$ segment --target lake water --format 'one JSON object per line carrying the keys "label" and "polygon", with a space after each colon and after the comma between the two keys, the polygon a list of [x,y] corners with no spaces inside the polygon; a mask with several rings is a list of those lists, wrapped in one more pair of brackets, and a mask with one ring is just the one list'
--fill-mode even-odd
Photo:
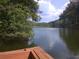
{"label": "lake water", "polygon": [[79,59],[78,57],[79,51],[79,30],[71,29],[56,28],[33,28],[34,36],[33,41],[34,43],[42,48],[52,56],[56,57],[54,58],[57,59],[77,59],[78,58]]}

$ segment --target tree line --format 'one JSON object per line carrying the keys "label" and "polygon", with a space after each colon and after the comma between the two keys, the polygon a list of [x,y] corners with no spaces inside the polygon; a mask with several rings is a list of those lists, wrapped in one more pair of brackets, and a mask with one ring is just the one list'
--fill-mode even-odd
{"label": "tree line", "polygon": [[68,4],[68,5],[61,15],[59,16],[60,18],[54,22],[51,23],[54,24],[56,26],[57,24],[58,27],[62,27],[75,28],[79,28],[78,25],[79,27],[79,2],[73,3],[75,2],[70,2],[70,4]]}
{"label": "tree line", "polygon": [[22,48],[26,47],[27,43],[27,42],[32,35],[32,26],[30,21],[29,21],[31,17],[33,19],[31,20],[37,21],[38,17],[37,13],[39,5],[38,7],[38,3],[33,0],[0,0],[0,50],[8,50]]}

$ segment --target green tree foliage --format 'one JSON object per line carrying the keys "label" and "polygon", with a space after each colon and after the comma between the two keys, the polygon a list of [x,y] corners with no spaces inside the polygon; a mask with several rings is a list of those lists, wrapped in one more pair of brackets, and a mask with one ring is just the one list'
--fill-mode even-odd
{"label": "green tree foliage", "polygon": [[63,24],[64,22],[64,26],[71,27],[78,27],[79,25],[79,10],[78,12],[79,8],[79,3],[78,5],[79,1],[78,3],[75,3],[71,2],[63,13],[63,14],[60,15],[60,20],[63,19],[64,20]]}
{"label": "green tree foliage", "polygon": [[43,23],[45,22],[39,23],[33,22],[33,27],[50,27],[52,26],[48,23]]}
{"label": "green tree foliage", "polygon": [[[32,36],[32,30],[31,32],[32,28],[29,20],[29,18],[31,18],[36,21],[38,18],[37,12],[38,6],[37,2],[36,2],[33,0],[0,0],[0,37],[1,43],[6,45],[6,43],[12,40],[12,41],[15,40],[21,41],[27,39],[28,41],[27,37],[28,38]],[[1,45],[0,48],[2,48]],[[19,47],[20,48],[23,46]]]}

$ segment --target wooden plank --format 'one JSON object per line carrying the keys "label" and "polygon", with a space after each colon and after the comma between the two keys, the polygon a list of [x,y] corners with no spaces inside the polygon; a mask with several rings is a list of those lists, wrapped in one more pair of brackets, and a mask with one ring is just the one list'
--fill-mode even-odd
{"label": "wooden plank", "polygon": [[15,53],[17,52],[11,53],[12,52],[8,53],[4,53],[0,54],[0,59],[28,59],[29,53],[30,52],[21,52]]}
{"label": "wooden plank", "polygon": [[39,47],[35,47],[34,49],[33,47],[33,51],[38,55],[40,59],[54,59],[49,55],[44,51],[44,50]]}
{"label": "wooden plank", "polygon": [[39,47],[35,47],[33,48],[29,48],[18,50],[5,52],[0,52],[0,59],[55,59],[53,58],[42,49]]}

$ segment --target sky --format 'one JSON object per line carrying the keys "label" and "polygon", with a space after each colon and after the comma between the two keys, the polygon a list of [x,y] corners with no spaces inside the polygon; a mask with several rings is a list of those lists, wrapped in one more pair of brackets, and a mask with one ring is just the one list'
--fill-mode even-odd
{"label": "sky", "polygon": [[[58,19],[60,14],[64,11],[68,4],[70,3],[69,0],[39,0],[38,3],[39,7],[39,11],[41,11],[43,12],[38,14],[42,17],[41,18],[40,22],[47,22],[54,21]],[[38,0],[34,0],[36,1]]]}

